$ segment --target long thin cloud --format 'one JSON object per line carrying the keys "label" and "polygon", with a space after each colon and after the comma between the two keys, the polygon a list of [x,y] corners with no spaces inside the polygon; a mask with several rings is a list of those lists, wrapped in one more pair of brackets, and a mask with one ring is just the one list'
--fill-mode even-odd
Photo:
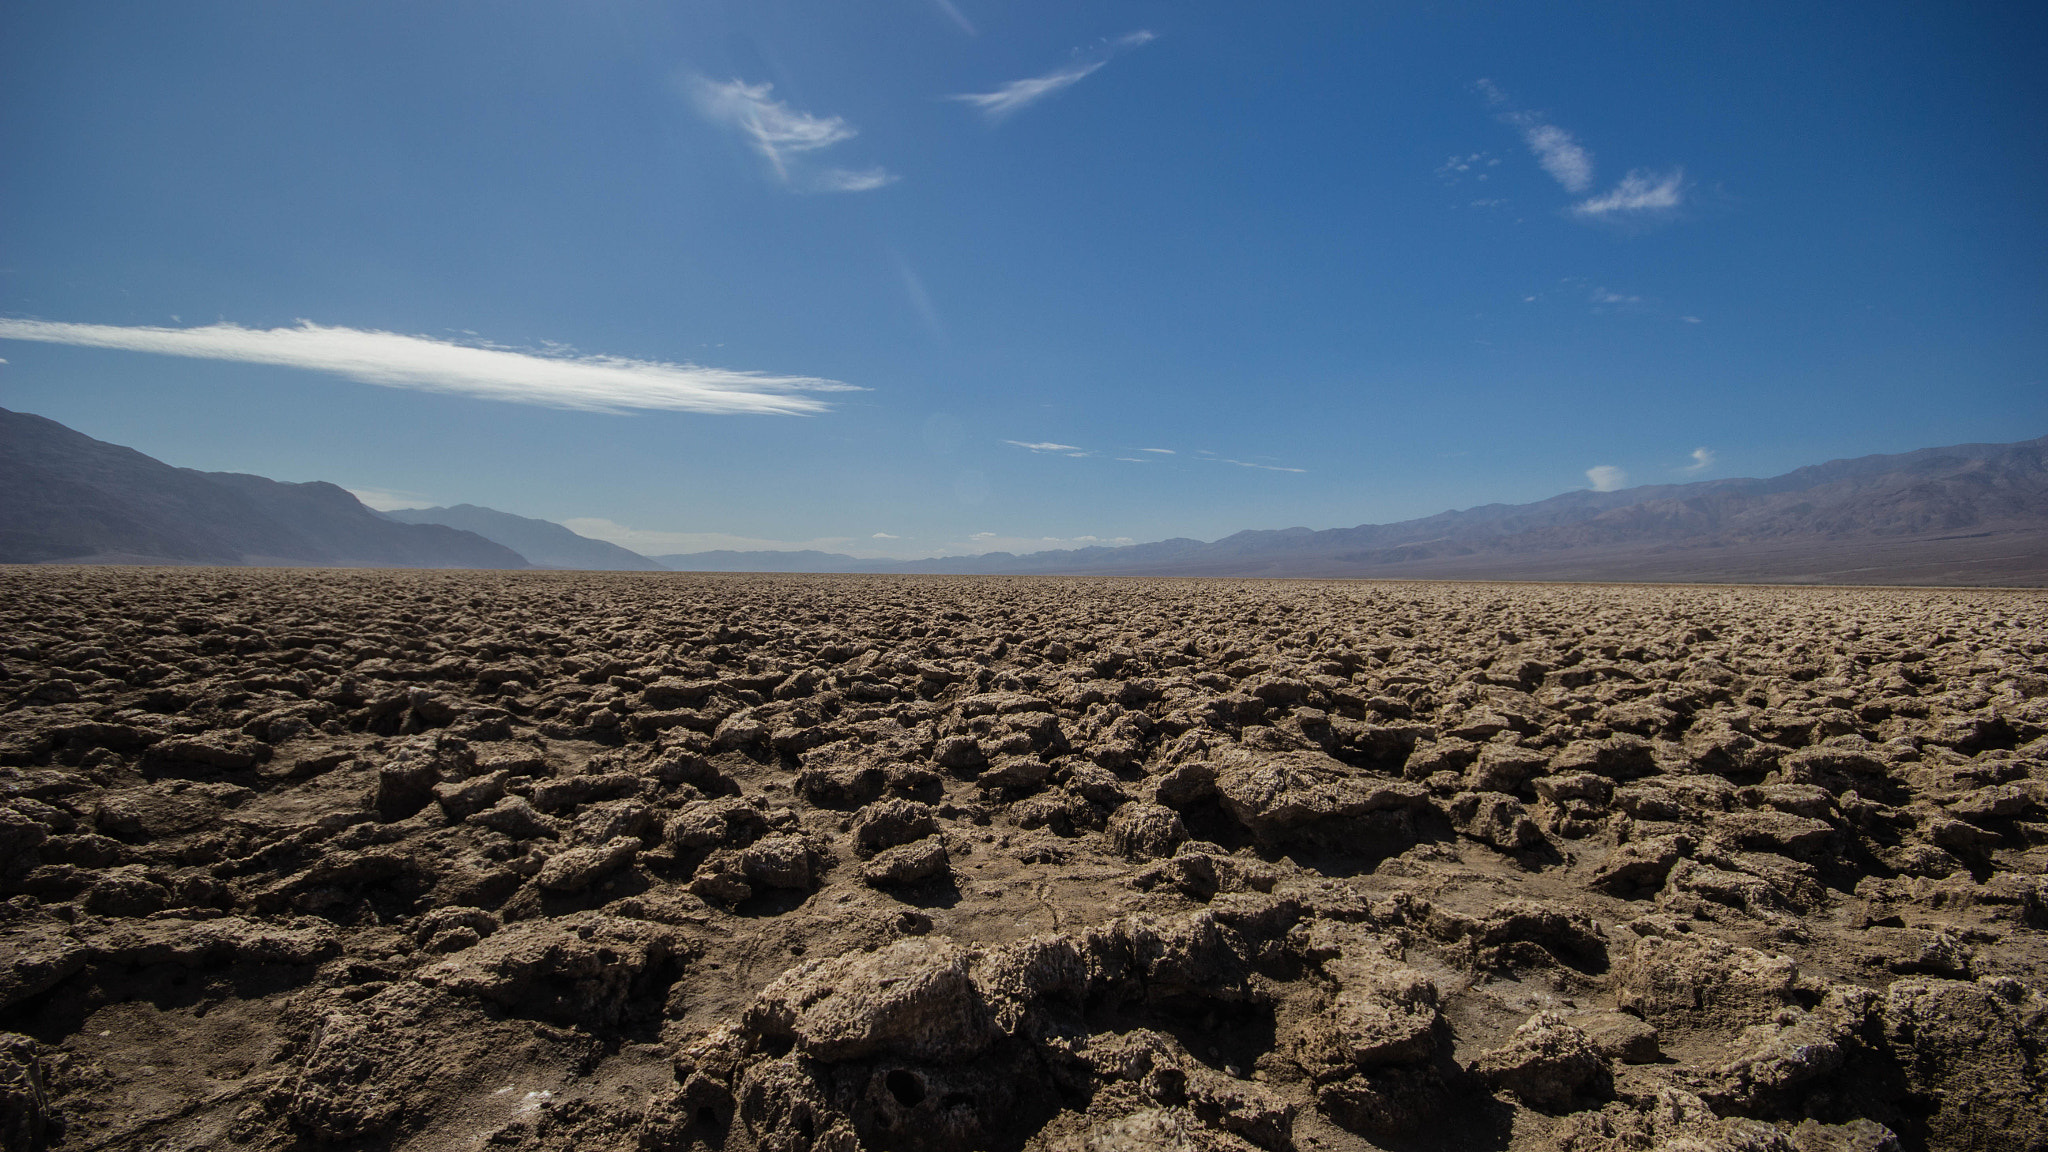
{"label": "long thin cloud", "polygon": [[1660,176],[1653,176],[1640,170],[1632,171],[1612,190],[1599,196],[1590,198],[1573,207],[1573,211],[1582,216],[1606,216],[1626,212],[1654,212],[1677,208],[1682,201],[1683,173],[1680,168]]}
{"label": "long thin cloud", "polygon": [[1080,447],[1052,442],[1027,442],[1012,440],[1004,440],[1003,442],[1037,453],[1053,453],[1076,457],[1086,457],[1094,454]]}
{"label": "long thin cloud", "polygon": [[899,177],[878,166],[861,170],[835,168],[824,170],[810,185],[814,190],[836,192],[856,192],[872,190],[895,182]]}
{"label": "long thin cloud", "polygon": [[1212,462],[1223,463],[1245,468],[1273,471],[1287,473],[1304,474],[1308,470],[1300,468],[1272,465],[1223,457],[1204,450],[1198,450],[1198,458]]}
{"label": "long thin cloud", "polygon": [[611,356],[554,354],[461,344],[419,336],[302,323],[292,328],[252,329],[226,323],[194,328],[135,327],[0,318],[0,338],[279,366],[323,372],[370,384],[557,408],[615,413],[637,410],[667,410],[727,414],[811,414],[829,410],[830,404],[803,393],[864,390],[839,381],[815,377],[785,376]]}
{"label": "long thin cloud", "polygon": [[859,131],[839,116],[822,117],[799,111],[772,97],[773,84],[751,85],[737,79],[721,82],[698,77],[691,81],[691,90],[701,114],[709,121],[735,129],[767,160],[781,183],[808,191],[851,192],[871,190],[893,182],[897,178],[879,167],[858,171],[830,168],[815,177],[804,178],[799,166],[802,156],[852,139]]}
{"label": "long thin cloud", "polygon": [[949,98],[974,106],[992,121],[999,120],[1071,86],[1105,66],[1116,53],[1148,43],[1157,37],[1153,32],[1141,30],[1114,38],[1069,64],[1042,75],[1008,82],[989,92],[954,95]]}
{"label": "long thin cloud", "polygon": [[978,30],[951,0],[935,0],[936,8],[965,33],[971,36],[978,36]]}

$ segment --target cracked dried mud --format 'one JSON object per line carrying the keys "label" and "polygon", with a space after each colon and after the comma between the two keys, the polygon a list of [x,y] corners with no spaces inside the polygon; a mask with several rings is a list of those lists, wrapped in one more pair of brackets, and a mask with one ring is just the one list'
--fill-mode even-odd
{"label": "cracked dried mud", "polygon": [[2038,592],[1371,583],[4,568],[0,580],[0,1137],[9,1149],[1243,1150],[1514,1149],[1791,1152],[2048,1148],[2048,597]]}

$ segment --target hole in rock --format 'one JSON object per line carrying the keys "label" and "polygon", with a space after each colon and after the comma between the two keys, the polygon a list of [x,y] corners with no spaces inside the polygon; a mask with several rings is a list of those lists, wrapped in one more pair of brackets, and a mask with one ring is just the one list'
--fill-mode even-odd
{"label": "hole in rock", "polygon": [[1225,810],[1217,798],[1210,796],[1177,808],[1191,839],[1213,842],[1229,851],[1251,844],[1251,838],[1244,826]]}
{"label": "hole in rock", "polygon": [[885,1086],[900,1104],[907,1108],[917,1106],[926,1098],[926,1089],[920,1078],[907,1070],[896,1069],[889,1072],[885,1078]]}

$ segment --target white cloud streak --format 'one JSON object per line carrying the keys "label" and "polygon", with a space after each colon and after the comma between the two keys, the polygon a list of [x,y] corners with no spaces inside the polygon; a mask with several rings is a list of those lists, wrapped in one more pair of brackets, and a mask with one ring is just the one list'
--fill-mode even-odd
{"label": "white cloud streak", "polygon": [[[1513,109],[1507,95],[1491,80],[1481,79],[1474,85],[1488,105],[1501,109],[1499,119],[1519,129],[1529,150],[1543,170],[1574,196],[1584,196],[1594,185],[1594,156],[1568,131],[1552,123],[1539,113]],[[1678,208],[1683,200],[1683,170],[1675,168],[1659,176],[1639,169],[1630,171],[1611,191],[1581,200],[1571,208],[1574,214],[1589,219],[1614,218],[1628,214],[1649,214]],[[1481,154],[1454,159],[1438,174],[1461,172]]]}
{"label": "white cloud streak", "polygon": [[[1593,156],[1568,131],[1553,124],[1538,113],[1513,109],[1507,94],[1490,79],[1481,78],[1473,85],[1488,105],[1501,109],[1499,119],[1520,129],[1526,145],[1543,170],[1573,195],[1582,194],[1593,185]],[[1477,160],[1484,154],[1476,153],[1462,160],[1455,157],[1447,168],[1456,173]]]}
{"label": "white cloud streak", "polygon": [[1137,448],[1136,451],[1166,455],[1172,455],[1176,454],[1176,450],[1163,448]]}
{"label": "white cloud streak", "polygon": [[[900,253],[892,251],[890,255],[899,275],[912,308],[933,338],[943,343],[947,337],[945,327],[923,279]],[[928,422],[926,433],[928,439],[932,436],[936,428]]]}
{"label": "white cloud streak", "polygon": [[1629,172],[1615,188],[1604,194],[1584,200],[1573,207],[1574,214],[1589,217],[1604,217],[1622,213],[1635,213],[1664,211],[1677,208],[1683,200],[1683,173],[1680,168],[1661,175],[1654,175],[1638,170]]}
{"label": "white cloud streak", "polygon": [[1693,463],[1681,468],[1680,471],[1688,473],[1697,473],[1705,470],[1713,466],[1717,459],[1715,451],[1705,447],[1700,447],[1693,450],[1690,454]]}
{"label": "white cloud streak", "polygon": [[1043,75],[1009,82],[988,93],[959,94],[949,98],[973,105],[992,120],[998,120],[1071,86],[1104,66],[1106,59],[1074,64]]}
{"label": "white cloud streak", "polygon": [[779,182],[804,191],[837,192],[868,191],[894,182],[898,178],[878,166],[859,171],[833,167],[810,177],[800,169],[803,156],[854,138],[859,132],[840,116],[821,117],[802,112],[772,98],[772,83],[751,85],[737,79],[721,82],[698,77],[691,81],[691,91],[700,113],[709,121],[738,131],[757,152],[767,159]]}
{"label": "white cloud streak", "polygon": [[421,336],[315,325],[307,320],[292,328],[250,329],[227,323],[194,328],[137,327],[0,319],[0,338],[277,366],[327,373],[369,384],[556,408],[614,413],[636,410],[661,410],[727,414],[811,414],[828,410],[828,403],[804,393],[864,390],[842,382],[817,377],[783,376],[601,355],[579,355],[460,344]]}
{"label": "white cloud streak", "polygon": [[948,98],[973,106],[991,121],[999,121],[1027,107],[1070,87],[1105,66],[1118,52],[1143,45],[1156,38],[1156,33],[1140,30],[1104,42],[1071,63],[1042,75],[1008,82],[989,92],[958,94]]}
{"label": "white cloud streak", "polygon": [[1217,455],[1206,450],[1199,450],[1198,458],[1212,462],[1223,463],[1245,468],[1299,474],[1304,474],[1307,470],[1302,468],[1278,466],[1223,457]]}
{"label": "white cloud streak", "polygon": [[1595,492],[1609,492],[1616,491],[1626,486],[1628,478],[1625,471],[1619,467],[1610,465],[1599,465],[1586,470],[1585,474]]}
{"label": "white cloud streak", "polygon": [[1545,172],[1572,194],[1581,194],[1591,187],[1593,180],[1593,159],[1591,153],[1577,142],[1570,133],[1529,113],[1512,116],[1510,120],[1521,128],[1527,146]]}
{"label": "white cloud streak", "polygon": [[828,169],[818,175],[812,185],[815,190],[831,192],[856,192],[872,190],[896,182],[900,177],[878,166],[860,170],[853,170],[837,168]]}
{"label": "white cloud streak", "polygon": [[1052,453],[1068,455],[1088,455],[1087,450],[1074,446],[1051,442],[1025,442],[1013,440],[1003,440],[1004,443],[1023,448],[1036,453]]}
{"label": "white cloud streak", "polygon": [[970,36],[978,36],[978,30],[951,0],[935,0],[935,5],[939,11],[964,32]]}
{"label": "white cloud streak", "polygon": [[1618,293],[1608,289],[1595,287],[1589,295],[1589,299],[1595,304],[1608,305],[1638,305],[1644,303],[1644,298],[1640,296]]}

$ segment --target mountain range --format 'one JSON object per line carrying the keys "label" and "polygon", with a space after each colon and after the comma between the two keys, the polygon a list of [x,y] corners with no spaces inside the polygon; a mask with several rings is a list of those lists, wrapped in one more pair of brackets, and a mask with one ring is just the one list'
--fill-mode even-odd
{"label": "mountain range", "polygon": [[2011,444],[1973,444],[1833,461],[1766,479],[1720,479],[1607,492],[1573,491],[1530,504],[1495,504],[1391,524],[1245,531],[1209,543],[1183,538],[1119,547],[889,561],[814,551],[708,552],[647,557],[548,522],[473,505],[375,512],[333,483],[282,483],[257,476],[178,469],[130,449],[94,440],[46,418],[0,409],[0,563],[121,563],[724,571],[1741,582],[2048,586],[2048,437]]}
{"label": "mountain range", "polygon": [[284,483],[257,476],[176,468],[134,450],[98,441],[41,416],[0,410],[0,562],[114,563],[363,567],[449,567],[518,569],[531,567],[520,554],[477,534],[437,524],[402,524],[377,515],[344,489],[326,482]]}
{"label": "mountain range", "polygon": [[1317,531],[1301,527],[1240,532],[1213,542],[1179,539],[1125,546],[891,562],[824,554],[710,552],[656,557],[677,570],[783,570],[799,554],[807,571],[1003,574],[1753,582],[2032,586],[2048,584],[2048,436],[2018,443],[1962,445],[1833,461],[1766,479],[1720,479],[1606,492],[1574,491],[1525,505],[1494,504],[1401,522]]}
{"label": "mountain range", "polygon": [[622,571],[664,571],[666,566],[615,544],[582,536],[559,524],[468,504],[445,507],[383,511],[385,518],[408,524],[438,524],[471,532],[518,552],[535,566],[552,569]]}

